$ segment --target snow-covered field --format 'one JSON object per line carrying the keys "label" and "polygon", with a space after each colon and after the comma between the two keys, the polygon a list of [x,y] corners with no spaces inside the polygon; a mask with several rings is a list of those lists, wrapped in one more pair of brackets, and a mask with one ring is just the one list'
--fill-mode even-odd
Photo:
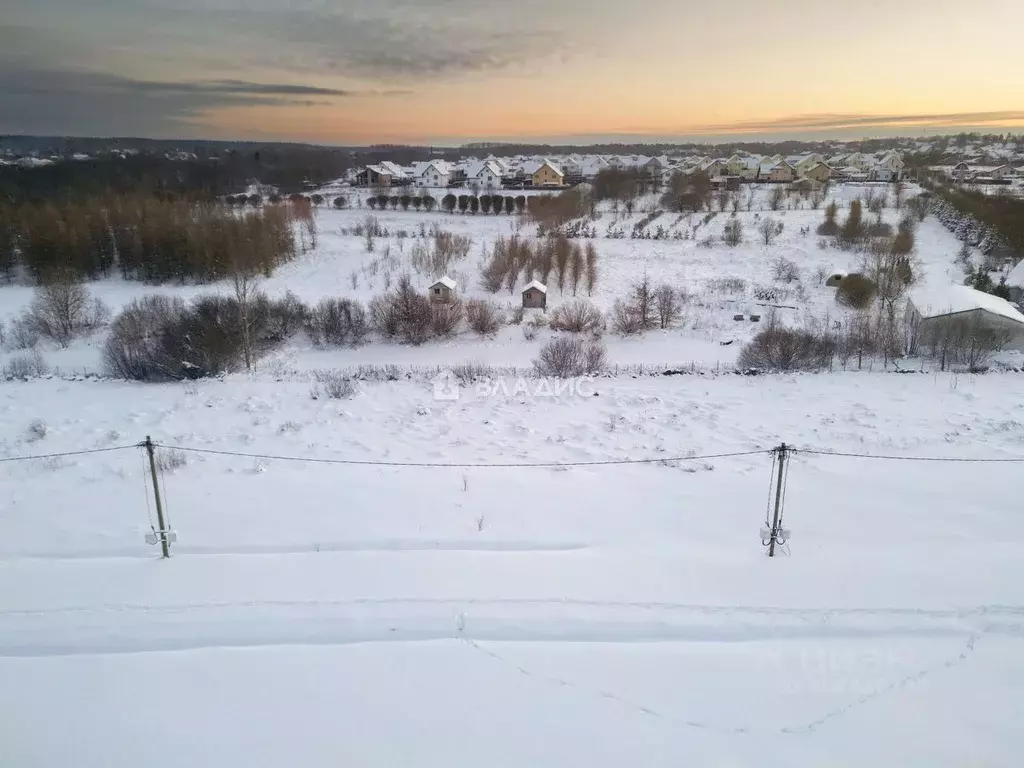
{"label": "snow-covered field", "polygon": [[[593,242],[599,252],[598,283],[592,295],[579,291],[603,310],[628,297],[632,285],[646,273],[655,285],[665,282],[691,295],[678,327],[633,338],[605,337],[611,364],[734,365],[740,346],[761,327],[746,319],[737,323],[735,314],[766,316],[774,303],[779,319],[790,324],[826,327],[847,313],[834,300],[835,290],[822,284],[818,271],[857,271],[861,255],[823,246],[814,231],[823,219],[823,210],[801,209],[773,211],[767,209],[767,187],[756,187],[753,209],[746,211],[745,192],[741,193],[744,243],[732,249],[720,241],[730,213],[718,213],[705,225],[705,214],[683,215],[664,213],[647,228],[652,235],[662,226],[668,239],[629,239],[633,228],[657,202],[653,196],[642,200],[631,217],[603,205]],[[492,249],[496,238],[516,233],[533,238],[537,226],[517,216],[405,211],[372,211],[364,207],[341,211],[321,207],[317,213],[318,246],[278,270],[259,287],[273,297],[289,290],[311,304],[326,296],[354,297],[365,302],[389,289],[404,272],[424,291],[438,276],[415,271],[410,257],[421,228],[429,232],[432,226],[472,238],[471,254],[452,268],[462,298],[488,298],[513,307],[526,280],[521,279],[514,293],[489,294],[480,288],[481,254]],[[368,364],[433,365],[471,362],[528,367],[548,335],[544,330],[531,343],[524,340],[521,328],[509,326],[490,339],[481,339],[466,328],[455,338],[414,347],[375,340],[357,349],[313,350],[303,337],[261,363],[263,368],[303,369]],[[931,216],[918,227],[916,254],[925,284],[943,285],[964,280],[962,270],[952,263],[961,243]],[[93,283],[88,288],[116,313],[128,301],[150,292],[189,297],[205,293],[232,293],[227,283],[199,286],[149,286],[114,278]],[[45,361],[65,374],[102,372],[101,334],[75,343],[68,349],[44,348]],[[33,290],[25,285],[0,288],[0,320],[10,321],[30,303]],[[372,253],[367,251],[365,238],[348,233],[373,215],[390,236],[376,239]],[[849,201],[873,186],[879,194],[886,186],[848,184],[835,187],[830,197],[840,203],[840,220]],[[800,283],[782,283],[774,279],[773,264],[781,256],[798,263]],[[759,242],[757,227],[766,216],[784,225],[783,233],[768,247]],[[570,288],[549,287],[548,310],[573,298]],[[756,291],[768,288],[780,292],[775,302],[757,299]],[[887,208],[883,220],[895,226],[903,212]],[[608,229],[625,231],[625,239],[605,238]],[[721,285],[730,280],[742,282],[738,288]],[[680,232],[688,232],[689,240],[673,239]],[[0,352],[0,364],[15,352]],[[700,244],[711,236],[713,248]]]}
{"label": "snow-covered field", "polygon": [[[311,399],[308,369],[371,363],[528,365],[539,345],[511,326],[493,340],[459,339],[414,348],[375,341],[356,350],[317,351],[298,341],[245,376],[169,385],[52,379],[0,382],[0,763],[15,766],[516,766],[727,765],[731,766],[1016,765],[1024,743],[1018,706],[1024,682],[1024,534],[1018,515],[1024,480],[1024,375],[857,372],[791,376],[683,375],[598,378],[556,395],[510,378],[500,387],[463,386],[455,400],[439,400],[424,377],[360,385],[351,400]],[[730,364],[753,324],[732,322],[733,313],[754,308],[753,285],[772,284],[770,261],[782,253],[801,263],[803,287],[796,322],[837,312],[829,290],[811,278],[818,265],[847,270],[855,256],[817,246],[819,211],[791,210],[775,245],[702,248],[694,240],[595,240],[603,261],[595,302],[607,308],[642,271],[704,297],[686,326],[632,340],[606,338],[612,363]],[[383,290],[382,240],[367,254],[362,238],[339,234],[368,212],[320,212],[318,247],[264,282],[272,294],[371,296]],[[477,252],[514,222],[512,218],[378,213],[389,230],[435,221],[475,239],[458,280],[479,296]],[[796,447],[786,485],[784,524],[794,535],[776,559],[766,558],[760,539],[773,482],[771,449],[783,441]],[[148,435],[164,446],[163,497],[178,540],[168,561],[143,541],[155,516],[141,441]],[[918,231],[918,253],[929,281],[956,279],[954,238],[931,218]],[[227,287],[154,288],[110,280],[89,287],[114,308],[150,290],[190,294]],[[98,368],[100,337],[43,354],[66,371]],[[15,315],[31,299],[28,288],[0,287],[0,314]],[[714,296],[707,281],[732,277],[748,282],[744,296]],[[819,452],[1002,461],[950,462],[861,458]],[[722,232],[720,214],[698,236]]]}
{"label": "snow-covered field", "polygon": [[[1017,518],[1022,482],[1019,464],[906,462],[797,453],[789,476],[784,521],[795,532],[787,553],[769,561],[759,542],[771,476],[770,455],[672,462],[680,456],[765,450],[781,442],[848,453],[999,458],[1024,457],[1024,380],[1019,376],[838,374],[790,377],[691,376],[599,379],[585,397],[488,396],[466,387],[457,401],[438,401],[424,382],[367,383],[351,401],[312,401],[305,383],[239,377],[187,386],[47,381],[3,384],[0,418],[7,456],[132,444],[148,433],[161,443],[228,452],[373,461],[477,464],[666,459],[663,463],[546,468],[442,468],[319,464],[195,453],[163,478],[168,513],[180,539],[165,562],[141,540],[149,527],[143,459],[138,449],[0,465],[0,742],[11,765],[217,765],[240,760],[267,765],[622,765],[726,764],[730,765],[1013,764],[1022,744],[1017,703],[1024,678],[1024,538]],[[29,429],[35,418],[46,420],[45,437]]]}

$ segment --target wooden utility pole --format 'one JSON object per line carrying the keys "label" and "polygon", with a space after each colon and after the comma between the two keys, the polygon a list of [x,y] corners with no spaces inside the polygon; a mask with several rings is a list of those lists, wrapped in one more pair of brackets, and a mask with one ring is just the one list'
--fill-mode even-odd
{"label": "wooden utility pole", "polygon": [[[148,454],[156,505],[156,510],[159,529],[159,534],[163,558],[169,558],[169,544],[164,519],[162,503],[159,486],[155,456],[155,448],[150,436],[147,435],[144,445]],[[774,544],[774,533],[773,535],[773,546]]]}
{"label": "wooden utility pole", "polygon": [[782,443],[776,450],[778,458],[777,480],[773,519],[771,530],[770,542],[768,556],[774,557],[779,528],[779,522],[782,505],[783,481],[784,472],[788,449],[785,443]]}

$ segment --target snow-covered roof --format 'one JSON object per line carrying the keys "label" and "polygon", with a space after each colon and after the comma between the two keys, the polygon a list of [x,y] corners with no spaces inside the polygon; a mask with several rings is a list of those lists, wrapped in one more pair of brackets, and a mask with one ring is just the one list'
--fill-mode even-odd
{"label": "snow-covered roof", "polygon": [[454,280],[447,276],[443,276],[430,286],[432,288],[441,285],[446,287],[452,290],[455,290],[457,284]]}
{"label": "snow-covered roof", "polygon": [[444,175],[449,174],[451,170],[446,160],[432,160],[413,163],[412,169],[412,175],[416,177],[421,177],[432,167],[436,169],[439,174]]}
{"label": "snow-covered roof", "polygon": [[557,165],[549,160],[545,160],[544,162],[539,165],[535,173],[545,166],[545,165],[551,168],[557,175],[561,176],[565,175],[561,168]]}
{"label": "snow-covered roof", "polygon": [[545,285],[534,279],[524,287],[522,292],[524,293],[529,290],[534,289],[538,290],[542,293],[546,294],[547,289]]}
{"label": "snow-covered roof", "polygon": [[488,160],[474,162],[466,165],[465,169],[466,177],[471,179],[479,177],[485,170],[489,170],[492,175],[500,177],[504,175],[504,170],[496,161]]}
{"label": "snow-covered roof", "polygon": [[910,294],[909,299],[924,319],[978,310],[983,310],[1020,323],[1024,326],[1024,316],[1004,299],[963,285],[949,285],[945,286],[925,286],[914,289]]}
{"label": "snow-covered roof", "polygon": [[1007,284],[1011,286],[1024,288],[1024,260],[1022,260],[1011,270],[1007,276]]}

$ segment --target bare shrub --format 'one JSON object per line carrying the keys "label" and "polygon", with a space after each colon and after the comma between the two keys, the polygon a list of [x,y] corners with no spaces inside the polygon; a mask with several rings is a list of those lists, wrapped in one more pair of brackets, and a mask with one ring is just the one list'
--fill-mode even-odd
{"label": "bare shrub", "polygon": [[489,366],[481,363],[470,362],[453,366],[449,370],[454,377],[464,386],[469,386],[475,382],[490,379],[494,377],[494,370]]}
{"label": "bare shrub", "polygon": [[402,275],[393,291],[374,298],[369,305],[370,320],[374,328],[387,337],[401,336],[405,342],[415,345],[423,344],[430,336],[433,320],[432,306],[427,297],[413,287],[409,275]]}
{"label": "bare shrub", "polygon": [[877,292],[876,284],[864,275],[857,273],[846,276],[840,283],[836,292],[836,301],[845,306],[856,309],[865,309],[872,303]]}
{"label": "bare shrub", "polygon": [[726,245],[734,248],[743,242],[743,230],[742,223],[738,218],[734,218],[725,224],[723,235],[723,240]]}
{"label": "bare shrub", "polygon": [[349,299],[325,298],[309,311],[305,320],[305,330],[311,341],[316,347],[335,346],[360,343],[369,332],[369,322],[366,309],[357,301]]}
{"label": "bare shrub", "polygon": [[440,303],[432,305],[431,329],[434,335],[440,337],[449,337],[456,333],[463,316],[463,307],[461,302],[456,299],[448,303]]}
{"label": "bare shrub", "polygon": [[536,339],[539,330],[538,326],[532,323],[527,323],[522,326],[522,331],[524,339],[528,341],[532,341]]}
{"label": "bare shrub", "polygon": [[115,376],[147,381],[193,379],[218,375],[238,369],[247,351],[247,333],[264,348],[275,341],[274,335],[263,322],[269,316],[265,313],[258,318],[253,313],[246,318],[237,299],[221,296],[199,296],[187,307],[183,301],[160,296],[148,296],[130,303],[114,321],[104,349],[104,359],[107,371]]}
{"label": "bare shrub", "polygon": [[33,349],[30,353],[12,356],[5,364],[3,370],[4,377],[10,379],[27,379],[49,375],[50,369],[38,350]]}
{"label": "bare shrub", "polygon": [[780,255],[773,264],[773,276],[775,280],[789,283],[799,280],[800,274],[798,265],[794,262]]}
{"label": "bare shrub", "polygon": [[733,295],[744,294],[747,288],[747,284],[745,280],[738,278],[714,278],[707,281],[707,287],[710,292],[726,295]]}
{"label": "bare shrub", "polygon": [[65,347],[92,324],[93,306],[88,292],[78,277],[69,271],[64,271],[50,276],[48,280],[36,289],[30,307],[25,316],[35,327],[39,335],[56,341],[60,346]]}
{"label": "bare shrub", "polygon": [[550,327],[555,330],[566,331],[573,333],[582,333],[587,332],[598,334],[604,329],[604,319],[601,311],[588,301],[581,299],[577,299],[561,305],[552,312],[550,322]]}
{"label": "bare shrub", "polygon": [[12,321],[10,327],[8,335],[8,342],[11,349],[30,349],[34,348],[39,344],[41,337],[37,326],[33,320],[26,314]]}
{"label": "bare shrub", "polygon": [[471,300],[466,302],[465,312],[467,323],[471,329],[481,336],[495,334],[500,328],[504,321],[502,310],[496,303],[485,300]]}
{"label": "bare shrub", "polygon": [[104,361],[107,372],[116,377],[146,381],[172,380],[181,378],[179,365],[169,358],[164,340],[181,322],[188,310],[183,300],[159,295],[150,295],[135,300],[126,306],[113,322],[104,350]]}
{"label": "bare shrub", "polygon": [[351,378],[339,371],[324,370],[314,372],[314,377],[320,389],[327,398],[334,399],[349,399],[355,395],[355,386]]}
{"label": "bare shrub", "polygon": [[525,309],[522,305],[511,307],[508,316],[508,321],[510,325],[521,325],[525,316]]}
{"label": "bare shrub", "polygon": [[612,318],[612,327],[615,333],[625,336],[638,334],[642,331],[641,323],[639,318],[631,306],[617,299],[613,306],[611,314]]}
{"label": "bare shrub", "polygon": [[604,345],[597,341],[589,341],[568,337],[560,337],[551,340],[541,348],[539,355],[533,362],[534,368],[539,375],[560,378],[568,378],[599,373],[604,368],[606,355]]}
{"label": "bare shrub", "polygon": [[43,420],[37,418],[32,421],[29,426],[27,431],[28,433],[27,439],[31,442],[39,441],[45,438],[49,432],[49,427]]}
{"label": "bare shrub", "polygon": [[172,472],[178,469],[184,468],[187,464],[187,457],[185,452],[175,449],[159,448],[156,454],[156,464],[159,471],[166,472]]}
{"label": "bare shrub", "polygon": [[816,334],[810,331],[790,329],[777,325],[771,325],[756,335],[741,351],[738,362],[740,368],[784,371],[803,370],[820,370],[829,366],[835,352],[836,343],[832,337],[822,334]]}

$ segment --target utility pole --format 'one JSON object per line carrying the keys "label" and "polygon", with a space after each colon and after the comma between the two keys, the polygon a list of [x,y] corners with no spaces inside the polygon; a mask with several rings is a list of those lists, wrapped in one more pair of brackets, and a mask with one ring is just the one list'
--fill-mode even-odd
{"label": "utility pole", "polygon": [[780,517],[782,504],[783,482],[785,464],[788,448],[784,442],[776,450],[778,458],[777,480],[773,519],[771,530],[770,542],[768,556],[774,557],[778,534]]}
{"label": "utility pole", "polygon": [[[163,510],[159,487],[155,455],[155,448],[150,436],[147,435],[144,445],[148,454],[156,505],[157,518],[159,527],[159,534],[163,558],[169,558],[169,544],[164,519]],[[778,513],[778,507],[776,507],[776,517]],[[774,545],[774,532],[773,534],[773,547]]]}

